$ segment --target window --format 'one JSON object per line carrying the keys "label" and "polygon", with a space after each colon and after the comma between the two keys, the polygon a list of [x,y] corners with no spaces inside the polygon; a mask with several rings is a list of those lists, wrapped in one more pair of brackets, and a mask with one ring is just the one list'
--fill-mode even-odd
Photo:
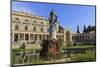
{"label": "window", "polygon": [[27,34],[25,34],[25,40],[29,40],[29,35]]}
{"label": "window", "polygon": [[25,31],[29,30],[28,29],[28,26],[25,26]]}
{"label": "window", "polygon": [[19,18],[14,18],[17,20],[19,20]]}
{"label": "window", "polygon": [[24,20],[27,22],[30,20],[26,19]]}
{"label": "window", "polygon": [[74,40],[74,36],[72,36],[72,40]]}
{"label": "window", "polygon": [[18,41],[18,34],[16,32],[14,35],[14,41]]}
{"label": "window", "polygon": [[43,24],[43,22],[40,23]]}
{"label": "window", "polygon": [[17,25],[15,25],[15,30],[19,30],[19,26]]}
{"label": "window", "polygon": [[33,31],[36,31],[36,27],[33,27]]}
{"label": "window", "polygon": [[43,32],[43,28],[41,28],[41,32]]}
{"label": "window", "polygon": [[32,21],[35,23],[36,23],[36,21]]}

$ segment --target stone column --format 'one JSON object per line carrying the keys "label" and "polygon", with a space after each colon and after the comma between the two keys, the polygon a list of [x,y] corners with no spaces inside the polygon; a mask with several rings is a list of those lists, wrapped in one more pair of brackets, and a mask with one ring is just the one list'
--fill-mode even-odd
{"label": "stone column", "polygon": [[70,42],[73,47],[72,35],[72,32],[70,35]]}
{"label": "stone column", "polygon": [[43,35],[42,33],[41,38],[43,41]]}
{"label": "stone column", "polygon": [[31,34],[31,39],[33,42],[33,34]]}
{"label": "stone column", "polygon": [[65,34],[63,34],[64,36],[64,43],[66,40],[66,31],[65,29],[63,33]]}
{"label": "stone column", "polygon": [[72,42],[72,33],[70,33],[70,42]]}
{"label": "stone column", "polygon": [[38,42],[40,40],[39,35],[38,33],[37,38]]}
{"label": "stone column", "polygon": [[37,37],[35,33],[34,36],[35,45],[36,43],[37,38],[35,37]]}
{"label": "stone column", "polygon": [[35,37],[34,33],[33,35],[33,39],[32,39],[34,42]]}
{"label": "stone column", "polygon": [[45,39],[47,39],[47,35],[45,35]]}
{"label": "stone column", "polygon": [[18,44],[20,41],[20,34],[18,32]]}
{"label": "stone column", "polygon": [[28,34],[28,38],[29,40],[27,41],[30,41],[30,34]]}
{"label": "stone column", "polygon": [[14,42],[14,33],[12,33],[12,42]]}
{"label": "stone column", "polygon": [[23,33],[24,35],[24,42],[25,40],[25,33]]}
{"label": "stone column", "polygon": [[25,39],[26,37],[24,32],[24,42],[26,46],[26,40]]}
{"label": "stone column", "polygon": [[39,39],[39,35],[37,33],[36,35],[36,44],[38,44]]}

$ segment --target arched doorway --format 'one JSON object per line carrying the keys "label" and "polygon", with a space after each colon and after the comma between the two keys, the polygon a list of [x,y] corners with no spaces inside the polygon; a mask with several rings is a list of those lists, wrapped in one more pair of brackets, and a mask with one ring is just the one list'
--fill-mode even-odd
{"label": "arched doorway", "polygon": [[72,37],[72,35],[70,31],[66,31],[66,42],[67,46],[73,46]]}

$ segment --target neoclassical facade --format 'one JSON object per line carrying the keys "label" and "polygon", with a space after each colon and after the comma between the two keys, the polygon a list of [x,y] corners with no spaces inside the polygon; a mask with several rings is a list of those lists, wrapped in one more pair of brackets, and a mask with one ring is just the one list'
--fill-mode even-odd
{"label": "neoclassical facade", "polygon": [[[43,17],[42,16],[38,16],[23,12],[13,11],[12,14],[12,45],[15,44],[20,44],[21,42],[34,43],[39,43],[41,40],[46,39],[49,37],[49,21]],[[64,33],[63,34],[64,30],[58,23],[57,25],[57,38],[59,39],[63,38],[61,39],[64,39],[64,35],[63,37]]]}
{"label": "neoclassical facade", "polygon": [[[25,42],[27,44],[40,44],[43,39],[45,39],[49,38],[49,21],[45,18],[41,16],[33,15],[29,13],[24,12],[12,11],[12,20],[11,25],[12,23],[11,32],[11,38],[12,46],[17,45],[21,45],[21,43]],[[90,40],[93,38],[94,40],[95,38],[94,39],[95,35],[95,32],[94,34],[92,33],[85,34],[81,33],[80,34],[74,33],[71,32],[71,30],[65,29],[58,23],[57,26],[57,39],[61,39],[65,42],[77,42],[78,39],[79,41],[83,39],[83,41],[87,39],[89,38],[87,37],[91,37]]]}
{"label": "neoclassical facade", "polygon": [[91,44],[96,44],[96,35],[95,31],[92,31],[88,33],[76,33],[72,34],[72,40],[74,43],[78,43],[81,44],[79,43],[86,44],[84,43]]}

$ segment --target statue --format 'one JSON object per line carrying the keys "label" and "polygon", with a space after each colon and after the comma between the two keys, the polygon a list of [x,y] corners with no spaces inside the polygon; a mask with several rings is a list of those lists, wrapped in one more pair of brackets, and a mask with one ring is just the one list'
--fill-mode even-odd
{"label": "statue", "polygon": [[52,11],[50,13],[49,21],[51,24],[55,24],[53,23],[57,22],[57,17],[53,8]]}
{"label": "statue", "polygon": [[49,20],[50,25],[49,30],[50,28],[49,33],[49,37],[52,38],[56,39],[56,35],[57,27],[56,29],[57,21],[57,17],[53,8],[51,12],[50,11]]}
{"label": "statue", "polygon": [[45,58],[49,58],[47,57],[54,59],[60,58],[61,51],[60,50],[60,46],[61,46],[60,42],[56,37],[57,27],[56,29],[57,25],[57,17],[53,8],[51,12],[50,11],[49,19],[48,19],[50,24],[49,31],[49,38],[42,41],[44,42],[41,44],[42,48],[40,52],[40,56],[43,58],[44,57]]}

